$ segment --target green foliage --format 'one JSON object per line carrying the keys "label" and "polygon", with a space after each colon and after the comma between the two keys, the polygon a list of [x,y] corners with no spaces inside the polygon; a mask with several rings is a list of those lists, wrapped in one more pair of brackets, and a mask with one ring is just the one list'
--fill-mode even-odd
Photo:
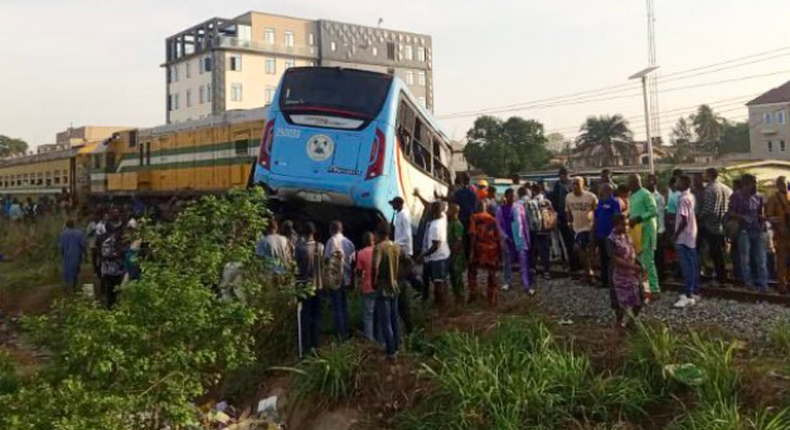
{"label": "green foliage", "polygon": [[700,105],[696,112],[691,118],[695,133],[698,139],[696,146],[700,148],[717,154],[721,153],[721,147],[723,131],[723,124],[725,120],[715,113],[709,105]]}
{"label": "green foliage", "polygon": [[3,135],[0,135],[0,158],[9,157],[7,156],[22,154],[26,153],[29,147],[29,145],[24,140]]}
{"label": "green foliage", "polygon": [[58,302],[50,314],[27,320],[25,325],[34,343],[50,352],[51,358],[39,376],[0,403],[0,429],[61,429],[100,430],[176,427],[195,424],[197,415],[193,401],[219,382],[224,375],[255,361],[256,335],[271,319],[265,292],[288,287],[268,285],[253,276],[248,277],[235,289],[244,299],[221,299],[215,290],[225,263],[235,262],[252,271],[260,264],[254,257],[253,250],[268,215],[261,190],[233,192],[225,197],[205,197],[185,209],[174,223],[159,225],[141,224],[142,239],[150,245],[150,257],[141,261],[142,280],[123,286],[118,304],[111,311],[100,308],[94,303],[79,299]]}
{"label": "green foliage", "polygon": [[662,395],[672,389],[672,385],[665,376],[664,371],[665,366],[680,362],[681,342],[665,325],[649,325],[641,322],[637,324],[638,330],[629,340],[628,352],[626,367],[628,372],[643,379],[654,392]]}
{"label": "green foliage", "polygon": [[550,155],[546,145],[548,141],[544,133],[544,127],[540,122],[533,120],[528,120],[518,117],[511,117],[505,121],[491,116],[481,116],[476,119],[474,125],[467,133],[468,142],[464,149],[464,154],[471,165],[483,169],[487,175],[495,177],[503,177],[524,171],[542,168],[548,160]]}
{"label": "green foliage", "polygon": [[505,319],[499,323],[491,336],[484,338],[456,332],[447,333],[439,338],[433,351],[435,364],[424,365],[424,372],[437,387],[423,406],[402,416],[401,427],[405,429],[485,429],[562,428],[563,424],[574,422],[595,423],[609,423],[617,421],[621,416],[636,416],[644,413],[642,408],[650,399],[645,386],[638,380],[622,375],[595,374],[587,357],[576,353],[568,346],[558,345],[547,327],[542,322]]}
{"label": "green foliage", "polygon": [[725,121],[722,126],[722,144],[720,150],[720,154],[737,153],[748,153],[750,150],[750,128],[748,122],[731,122]]}
{"label": "green foliage", "polygon": [[726,401],[735,399],[740,381],[740,377],[734,365],[734,357],[736,349],[735,343],[726,343],[722,341],[705,341],[696,333],[692,333],[688,342],[685,346],[689,353],[689,360],[702,370],[703,382],[697,388],[699,398],[703,403],[712,404],[719,401]]}
{"label": "green foliage", "polygon": [[20,374],[19,376],[15,363],[10,355],[3,351],[0,351],[0,396],[13,393],[17,391],[21,382]]}
{"label": "green foliage", "polygon": [[35,223],[19,222],[12,222],[6,219],[0,220],[0,235],[3,239],[0,250],[7,258],[13,260],[13,265],[4,266],[3,282],[5,287],[11,288],[57,282],[60,275],[60,256],[57,245],[59,236],[65,224],[65,217],[58,215],[49,215],[38,218]]}
{"label": "green foliage", "polygon": [[295,369],[291,369],[294,373],[292,393],[293,397],[297,402],[308,398],[314,395],[330,404],[349,397],[357,389],[363,356],[360,350],[354,343],[348,342],[341,344],[334,344],[313,355],[307,357]]}

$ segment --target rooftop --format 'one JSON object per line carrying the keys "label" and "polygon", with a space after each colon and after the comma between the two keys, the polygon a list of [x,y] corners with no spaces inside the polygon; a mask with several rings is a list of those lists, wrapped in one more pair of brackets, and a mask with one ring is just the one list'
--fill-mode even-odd
{"label": "rooftop", "polygon": [[747,106],[768,104],[777,103],[790,102],[790,80],[788,82],[761,95],[746,104]]}

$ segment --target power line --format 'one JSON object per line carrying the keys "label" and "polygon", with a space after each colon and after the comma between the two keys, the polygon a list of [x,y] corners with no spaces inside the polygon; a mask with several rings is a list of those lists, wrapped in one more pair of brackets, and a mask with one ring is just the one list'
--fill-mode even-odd
{"label": "power line", "polygon": [[[577,98],[585,99],[599,97],[605,95],[619,93],[638,88],[637,83],[627,83],[564,95],[535,100],[528,102],[515,103],[501,106],[453,113],[437,116],[441,119],[457,118],[490,113],[499,113],[530,108],[534,105],[551,102],[557,103],[562,102],[575,102]],[[789,52],[767,58],[754,60],[741,64],[725,67],[685,76],[681,75],[730,64],[737,63],[747,60],[761,57],[783,51],[790,51],[790,46],[772,50],[730,60],[676,72],[663,76],[658,82],[669,82],[703,75],[771,60],[788,55]],[[679,76],[673,79],[666,80],[666,77]]]}
{"label": "power line", "polygon": [[[493,114],[517,111],[533,110],[591,103],[621,99],[638,97],[642,96],[641,92],[618,96],[595,98],[586,98],[578,100],[565,102],[546,103],[544,104],[518,108],[493,110],[471,114],[460,114],[453,116],[439,117],[445,119],[458,117],[475,116],[481,114]],[[710,82],[700,83],[684,86],[666,89],[662,90],[662,93],[666,93],[690,89],[742,81],[752,79],[767,77],[786,73],[790,73],[790,70],[780,70],[763,74],[753,75]]]}

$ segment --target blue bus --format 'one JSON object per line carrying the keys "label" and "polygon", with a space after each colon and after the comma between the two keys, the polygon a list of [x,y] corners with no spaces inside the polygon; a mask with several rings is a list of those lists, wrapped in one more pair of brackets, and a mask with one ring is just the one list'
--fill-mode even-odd
{"label": "blue bus", "polygon": [[403,198],[415,224],[419,222],[423,212],[422,204],[413,196],[415,188],[427,199],[432,200],[435,193],[446,195],[452,179],[450,142],[431,115],[413,96],[404,82],[392,75],[353,69],[318,67],[288,68],[277,89],[264,128],[260,153],[252,176],[253,183],[264,186],[273,200],[286,207],[289,214],[297,213],[322,224],[337,218],[360,229],[372,229],[379,220],[391,221],[395,213],[387,202],[397,196]]}

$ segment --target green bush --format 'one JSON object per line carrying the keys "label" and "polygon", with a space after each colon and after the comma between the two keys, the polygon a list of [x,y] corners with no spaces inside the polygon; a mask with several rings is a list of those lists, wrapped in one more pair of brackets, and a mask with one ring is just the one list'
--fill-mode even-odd
{"label": "green bush", "polygon": [[111,310],[100,308],[94,303],[79,299],[57,302],[51,314],[26,320],[25,326],[34,344],[49,351],[51,356],[39,375],[0,402],[0,428],[7,430],[25,429],[124,430],[140,428],[180,428],[196,424],[198,412],[193,402],[212,388],[226,375],[256,361],[256,340],[272,319],[266,291],[287,290],[288,286],[265,284],[250,276],[236,287],[243,299],[223,299],[217,291],[221,272],[227,262],[237,262],[251,271],[261,263],[254,258],[254,249],[268,215],[262,190],[231,192],[225,197],[205,197],[185,209],[173,223],[156,225],[140,222],[141,238],[150,245],[149,257],[141,261],[142,279],[122,287],[117,306]]}
{"label": "green bush", "polygon": [[0,396],[3,395],[11,394],[17,391],[21,383],[21,379],[17,371],[16,365],[11,356],[4,351],[0,351]]}

